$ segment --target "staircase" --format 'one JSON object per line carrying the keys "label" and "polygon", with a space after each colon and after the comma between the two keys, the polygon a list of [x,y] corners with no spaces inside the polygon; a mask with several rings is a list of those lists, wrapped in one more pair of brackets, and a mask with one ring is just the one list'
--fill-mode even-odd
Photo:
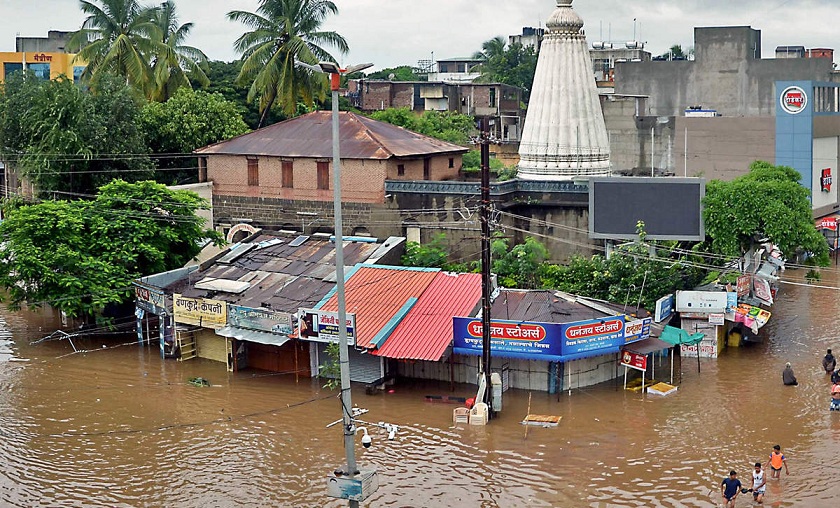
{"label": "staircase", "polygon": [[195,335],[194,331],[176,330],[176,340],[180,355],[177,361],[186,361],[195,358],[197,354]]}

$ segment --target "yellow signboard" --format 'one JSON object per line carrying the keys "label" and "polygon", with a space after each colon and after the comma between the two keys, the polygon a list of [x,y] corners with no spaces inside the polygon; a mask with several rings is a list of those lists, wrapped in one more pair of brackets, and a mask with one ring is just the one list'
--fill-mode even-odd
{"label": "yellow signboard", "polygon": [[219,328],[224,327],[227,323],[227,302],[209,299],[184,297],[179,294],[174,294],[173,299],[174,319],[176,323],[190,324],[208,328]]}

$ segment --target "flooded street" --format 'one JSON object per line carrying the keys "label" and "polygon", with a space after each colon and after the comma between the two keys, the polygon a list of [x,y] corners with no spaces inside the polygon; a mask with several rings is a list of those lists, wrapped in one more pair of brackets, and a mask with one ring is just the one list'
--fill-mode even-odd
{"label": "flooded street", "polygon": [[[733,468],[747,484],[754,461],[765,462],[774,444],[781,444],[791,475],[768,483],[767,506],[833,507],[840,498],[840,413],[829,413],[829,381],[819,365],[827,347],[840,348],[836,323],[840,308],[837,290],[784,285],[760,344],[727,349],[719,360],[702,360],[699,375],[694,358],[683,362],[679,392],[663,398],[621,390],[618,382],[558,395],[532,393],[531,413],[563,416],[558,428],[525,427],[519,424],[527,411],[528,391],[509,391],[505,395],[503,412],[488,427],[452,426],[452,405],[424,402],[427,394],[452,395],[447,385],[396,386],[394,392],[370,396],[355,386],[353,403],[369,410],[362,421],[397,423],[401,429],[393,442],[376,426],[367,426],[374,439],[371,449],[356,448],[360,466],[375,466],[380,472],[380,489],[363,505],[397,507],[630,506],[717,506],[720,480]],[[161,360],[157,349],[90,340],[75,344],[92,352],[74,354],[67,340],[28,345],[51,331],[52,324],[39,315],[4,312],[0,343],[0,507],[223,507],[346,506],[347,502],[326,497],[325,477],[345,461],[340,426],[325,427],[341,416],[337,393],[322,389],[316,380],[250,372],[227,374],[223,364],[204,360]],[[790,360],[801,384],[795,388],[781,385],[781,370]],[[196,376],[207,378],[213,387],[192,387],[186,380]],[[825,270],[822,285],[840,286],[840,277]],[[459,385],[454,395],[473,396],[471,388]],[[752,506],[751,495],[739,496],[738,506]],[[657,375],[668,371],[665,363],[657,366]]]}

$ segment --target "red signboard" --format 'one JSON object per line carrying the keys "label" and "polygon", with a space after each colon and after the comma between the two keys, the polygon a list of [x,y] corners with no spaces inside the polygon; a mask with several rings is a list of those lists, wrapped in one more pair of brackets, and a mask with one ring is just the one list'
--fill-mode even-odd
{"label": "red signboard", "polygon": [[632,368],[643,371],[646,371],[647,360],[647,356],[625,350],[622,353],[621,364],[626,366]]}
{"label": "red signboard", "polygon": [[749,295],[750,290],[750,285],[751,280],[749,275],[742,275],[737,278],[736,289],[738,298]]}
{"label": "red signboard", "polygon": [[816,227],[819,229],[826,229],[836,231],[838,226],[837,219],[836,215],[831,217],[824,217],[820,219],[816,222]]}

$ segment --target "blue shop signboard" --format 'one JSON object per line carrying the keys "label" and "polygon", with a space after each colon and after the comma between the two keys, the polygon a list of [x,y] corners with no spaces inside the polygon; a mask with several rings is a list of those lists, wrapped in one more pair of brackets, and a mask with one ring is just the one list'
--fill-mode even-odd
{"label": "blue shop signboard", "polygon": [[[561,341],[562,335],[561,324],[524,322],[501,320],[491,320],[491,353],[503,357],[530,359],[536,359],[548,361],[559,361],[562,354],[561,347]],[[482,354],[482,319],[476,318],[453,317],[454,352],[459,354],[478,355]]]}
{"label": "blue shop signboard", "polygon": [[[650,319],[644,320],[633,328],[635,334],[625,338],[625,318],[621,316],[611,316],[605,318],[567,323],[545,323],[491,320],[491,354],[496,356],[547,361],[566,361],[615,352],[625,343],[641,339],[650,328]],[[474,318],[453,317],[454,352],[458,354],[478,355],[482,354],[482,319]]]}

